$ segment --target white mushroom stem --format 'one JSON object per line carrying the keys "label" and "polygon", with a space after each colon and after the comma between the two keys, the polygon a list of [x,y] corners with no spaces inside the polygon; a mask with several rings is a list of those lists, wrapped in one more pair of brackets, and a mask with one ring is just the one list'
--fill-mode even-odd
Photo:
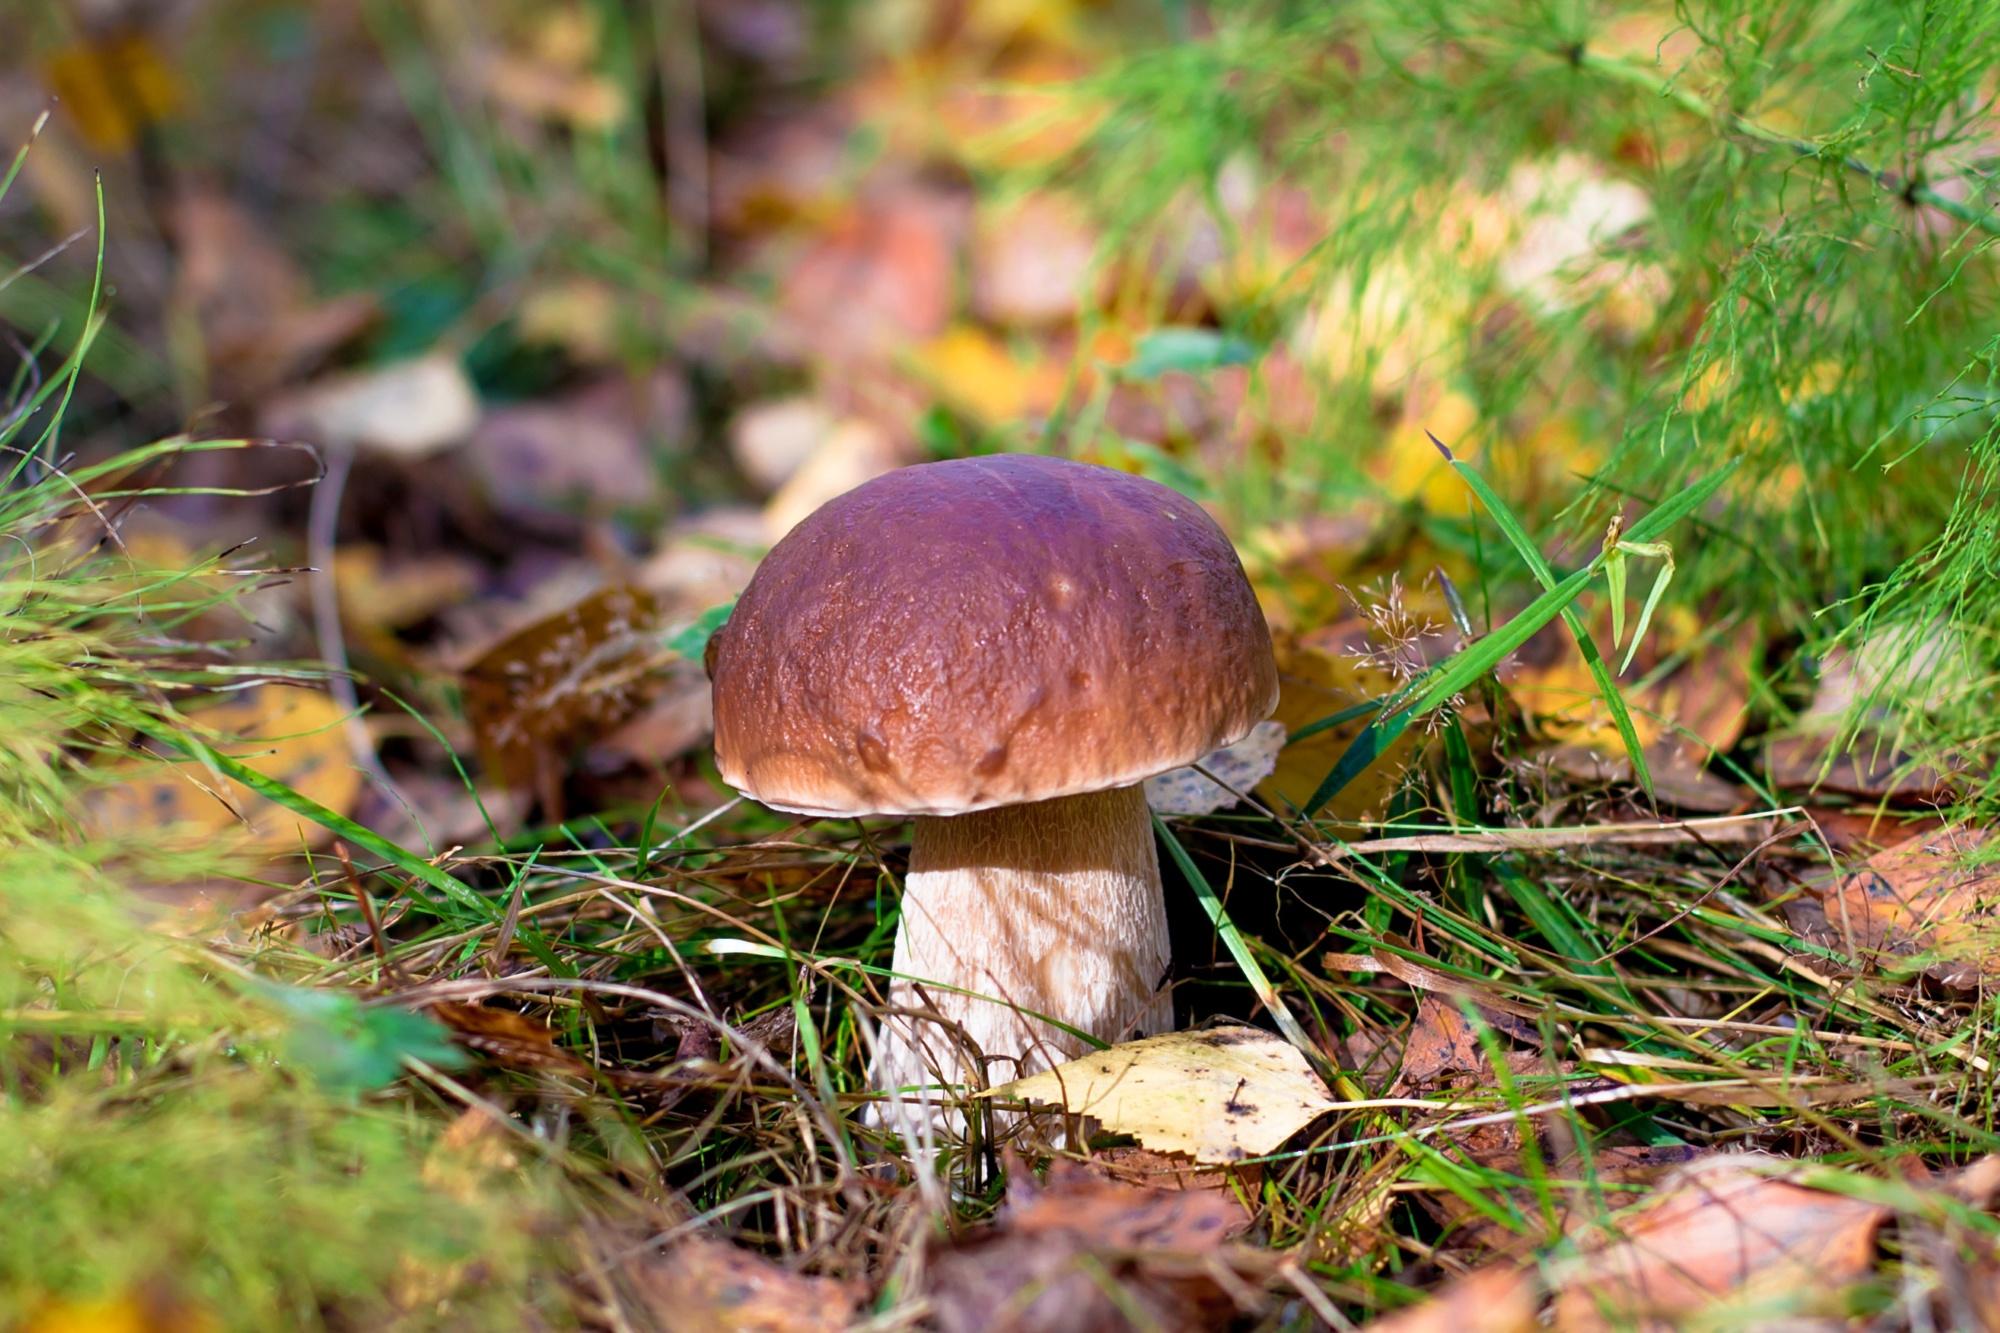
{"label": "white mushroom stem", "polygon": [[[1132,786],[961,815],[917,819],[894,953],[893,1007],[936,1014],[944,1023],[899,1014],[884,1021],[872,1078],[879,1090],[943,1084],[998,1084],[1081,1055],[1087,1044],[1027,1012],[1045,1015],[1108,1042],[1172,1029],[1172,1004],[1163,986],[1171,953],[1150,815],[1141,787]],[[985,1059],[984,1077],[960,1035],[970,1039]]]}

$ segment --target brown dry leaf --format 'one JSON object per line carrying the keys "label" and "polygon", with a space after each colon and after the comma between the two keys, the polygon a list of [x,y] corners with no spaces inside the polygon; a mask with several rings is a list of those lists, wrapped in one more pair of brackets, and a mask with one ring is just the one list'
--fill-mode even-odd
{"label": "brown dry leaf", "polygon": [[1098,238],[1073,205],[1059,195],[1041,191],[1002,208],[983,208],[975,233],[972,266],[972,308],[978,318],[1002,327],[1041,328],[1063,323],[1077,316],[1080,303],[1090,298],[1087,289]]}
{"label": "brown dry leaf", "polygon": [[551,1069],[566,1072],[588,1072],[588,1066],[579,1056],[555,1046],[555,1033],[549,1027],[517,1011],[483,1005],[444,1002],[430,1006],[428,1012],[450,1029],[459,1042],[468,1048],[489,1056],[505,1067],[515,1069]]}
{"label": "brown dry leaf", "polygon": [[1260,1166],[1217,1167],[1192,1165],[1185,1157],[1135,1146],[1117,1146],[1092,1150],[1090,1164],[1111,1179],[1122,1183],[1156,1189],[1229,1191],[1240,1182],[1254,1191],[1255,1182],[1262,1175]]}
{"label": "brown dry leaf", "polygon": [[2000,974],[2000,869],[1990,863],[1968,866],[1965,861],[1982,850],[1988,838],[1983,830],[1941,830],[1909,839],[1875,854],[1848,873],[1806,886],[1817,902],[1802,900],[1800,906],[1817,908],[1816,912],[1793,914],[1793,921],[1824,941],[1876,960],[1913,957],[1929,958],[1925,972],[1943,984],[1964,989]]}
{"label": "brown dry leaf", "polygon": [[988,1096],[1056,1105],[1160,1151],[1184,1153],[1198,1162],[1227,1163],[1270,1153],[1332,1106],[1332,1095],[1296,1048],[1278,1035],[1244,1025],[1165,1034],[1117,1045],[989,1091]]}
{"label": "brown dry leaf", "polygon": [[1945,775],[1932,768],[1915,764],[1909,756],[1871,734],[1858,735],[1835,752],[1826,734],[1774,736],[1767,746],[1763,770],[1773,785],[1782,789],[1807,791],[1819,795],[1837,794],[1874,802],[1892,802],[1907,805],[1934,805],[1951,799],[1951,785]]}
{"label": "brown dry leaf", "polygon": [[1778,1164],[1776,1159],[1754,1154],[1715,1159],[1690,1168],[1623,1219],[1615,1238],[1556,1270],[1556,1327],[1568,1333],[1639,1326],[1669,1326],[1727,1296],[1751,1289],[1767,1298],[1789,1298],[1808,1309],[1868,1274],[1874,1265],[1878,1232],[1891,1214],[1887,1207],[1795,1184],[1754,1169]]}
{"label": "brown dry leaf", "polygon": [[864,1294],[855,1283],[795,1273],[752,1251],[723,1241],[698,1237],[682,1241],[644,1263],[636,1282],[659,1328],[672,1328],[678,1333],[837,1333],[851,1325]]}
{"label": "brown dry leaf", "polygon": [[1404,1051],[1396,1087],[1400,1090],[1429,1087],[1448,1075],[1483,1072],[1488,1065],[1477,1036],[1455,1004],[1426,993],[1419,997],[1415,1021]]}
{"label": "brown dry leaf", "polygon": [[[1691,612],[1671,608],[1657,620],[1634,665],[1623,677],[1624,697],[1661,801],[1684,810],[1723,813],[1745,808],[1746,793],[1708,767],[1712,754],[1730,751],[1740,739],[1748,717],[1751,667],[1759,643],[1754,626],[1746,624],[1698,649],[1670,675],[1643,688],[1630,687],[1666,654],[1694,640],[1701,627]],[[1568,634],[1548,633],[1524,653],[1529,660],[1502,673],[1514,698],[1534,716],[1540,732],[1554,743],[1541,754],[1554,770],[1582,784],[1628,783],[1634,779],[1628,754],[1579,649]],[[1602,652],[1611,653],[1607,605],[1598,608],[1590,623]]]}
{"label": "brown dry leaf", "polygon": [[600,515],[655,506],[661,497],[657,445],[680,446],[688,436],[690,411],[688,390],[678,374],[664,370],[639,380],[612,375],[556,399],[516,404],[489,411],[480,418],[461,460],[501,514],[530,519],[558,512]]}
{"label": "brown dry leaf", "polygon": [[1539,1287],[1532,1273],[1509,1265],[1493,1265],[1450,1281],[1427,1301],[1370,1323],[1367,1327],[1375,1333],[1530,1333],[1538,1327]]}
{"label": "brown dry leaf", "polygon": [[1010,1166],[1007,1201],[996,1223],[933,1259],[929,1295],[937,1327],[945,1333],[1084,1333],[1137,1327],[1173,1331],[1214,1328],[1241,1312],[1214,1280],[1215,1262],[1226,1253],[1226,1242],[1249,1223],[1240,1203],[1220,1191],[1146,1189],[1112,1182],[1077,1164],[1061,1160],[1051,1163],[1047,1183],[1038,1185],[1016,1159]]}
{"label": "brown dry leaf", "polygon": [[[338,813],[350,813],[364,782],[353,762],[344,727],[346,714],[329,696],[316,690],[265,685],[188,716],[217,749]],[[192,839],[240,839],[247,847],[273,852],[323,845],[330,835],[321,828],[191,761],[165,766],[152,762],[133,766],[129,777],[94,792],[90,804],[98,826],[126,834],[175,828]]]}
{"label": "brown dry leaf", "polygon": [[877,192],[824,232],[794,263],[784,285],[784,310],[797,328],[801,345],[814,354],[840,359],[877,352],[908,341],[936,336],[944,330],[952,310],[967,206],[958,194],[930,188],[903,186]]}
{"label": "brown dry leaf", "polygon": [[655,694],[663,679],[657,669],[673,659],[656,638],[664,620],[656,597],[642,589],[623,585],[603,590],[554,615],[514,633],[479,657],[462,675],[466,713],[485,763],[508,786],[532,789],[547,802],[559,787],[559,765],[571,749],[606,735],[636,714]]}
{"label": "brown dry leaf", "polygon": [[340,448],[361,447],[409,460],[428,456],[467,439],[479,421],[479,405],[474,387],[456,356],[436,353],[359,372],[331,376],[271,400],[260,421],[266,434]]}
{"label": "brown dry leaf", "polygon": [[178,263],[169,300],[171,321],[183,332],[197,334],[211,392],[231,398],[259,398],[360,332],[376,315],[375,297],[359,293],[316,301],[306,276],[260,222],[227,197],[209,190],[189,189],[175,198],[171,222]]}
{"label": "brown dry leaf", "polygon": [[655,696],[637,714],[593,745],[592,753],[649,768],[697,748],[713,733],[713,710],[710,683],[702,663],[677,660],[662,669],[662,678]]}

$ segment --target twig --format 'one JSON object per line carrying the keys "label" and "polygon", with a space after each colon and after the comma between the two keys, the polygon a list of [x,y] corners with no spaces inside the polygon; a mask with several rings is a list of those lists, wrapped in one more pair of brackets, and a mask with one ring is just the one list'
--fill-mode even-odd
{"label": "twig", "polygon": [[335,566],[338,523],[345,488],[353,463],[353,449],[342,448],[329,451],[322,475],[310,499],[307,530],[308,563],[314,572],[310,582],[314,631],[320,657],[328,669],[328,690],[343,715],[343,727],[355,765],[405,810],[415,810],[382,765],[365,722],[349,664],[341,621]]}

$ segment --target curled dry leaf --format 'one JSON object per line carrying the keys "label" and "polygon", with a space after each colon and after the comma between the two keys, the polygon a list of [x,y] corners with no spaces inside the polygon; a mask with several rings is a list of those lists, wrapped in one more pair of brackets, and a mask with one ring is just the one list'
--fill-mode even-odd
{"label": "curled dry leaf", "polygon": [[586,1074],[588,1067],[577,1055],[556,1046],[551,1028],[517,1011],[484,1005],[443,1002],[431,1006],[428,1012],[450,1029],[455,1039],[467,1048],[490,1057],[505,1067],[515,1069],[544,1069]]}
{"label": "curled dry leaf", "polygon": [[[1777,1159],[1747,1154],[1694,1165],[1622,1219],[1611,1238],[1550,1274],[1560,1289],[1555,1326],[1571,1333],[1638,1326],[1670,1326],[1723,1298],[1753,1288],[1758,1295],[1808,1309],[1871,1272],[1879,1230],[1891,1215],[1888,1207],[1793,1183],[1757,1168],[1777,1166]],[[1762,1305],[1765,1318],[1778,1312]]]}
{"label": "curled dry leaf", "polygon": [[1239,742],[1206,756],[1197,766],[1215,777],[1223,786],[1193,766],[1176,769],[1146,780],[1143,785],[1150,808],[1162,814],[1203,815],[1237,806],[1236,792],[1249,792],[1273,773],[1288,733],[1283,723],[1268,721],[1259,724]]}
{"label": "curled dry leaf", "polygon": [[1215,1327],[1241,1311],[1215,1278],[1228,1240],[1246,1227],[1249,1218],[1233,1197],[1218,1191],[1149,1189],[1108,1181],[1084,1166],[1060,1160],[1051,1164],[1047,1182],[1039,1185],[1017,1160],[1010,1164],[1007,1200],[997,1223],[933,1259],[929,1296],[937,1326],[946,1333],[1029,1330],[1039,1333],[1077,1333],[1133,1327],[1189,1331]]}
{"label": "curled dry leaf", "polygon": [[655,694],[663,678],[657,669],[672,660],[658,638],[664,620],[658,600],[642,589],[621,585],[597,593],[555,615],[522,629],[487,651],[467,669],[462,680],[466,712],[485,762],[509,786],[533,788],[548,801],[558,784],[560,762],[573,748],[604,736],[637,714]]}
{"label": "curled dry leaf", "polygon": [[992,1090],[989,1097],[1051,1104],[1098,1122],[1108,1131],[1130,1135],[1149,1148],[1186,1154],[1199,1162],[1228,1163],[1269,1153],[1332,1107],[1332,1095],[1295,1047],[1275,1034],[1245,1025],[1161,1035],[1115,1046]]}
{"label": "curled dry leaf", "polygon": [[1968,864],[1987,842],[1984,831],[1936,830],[1877,852],[1848,873],[1807,886],[1812,898],[1799,900],[1787,910],[1794,925],[1810,937],[1880,963],[1882,959],[1916,958],[1925,960],[1924,972],[1942,984],[1967,989],[2000,974],[2000,869],[1991,864]]}
{"label": "curled dry leaf", "polygon": [[1404,1052],[1396,1088],[1405,1090],[1430,1086],[1449,1075],[1481,1072],[1487,1068],[1487,1060],[1477,1036],[1453,1001],[1425,993],[1419,998],[1416,1016]]}
{"label": "curled dry leaf", "polygon": [[651,1326],[686,1333],[835,1333],[850,1326],[864,1293],[851,1282],[799,1274],[749,1250],[724,1241],[699,1237],[683,1240],[644,1264],[637,1274],[637,1286],[655,1322]]}

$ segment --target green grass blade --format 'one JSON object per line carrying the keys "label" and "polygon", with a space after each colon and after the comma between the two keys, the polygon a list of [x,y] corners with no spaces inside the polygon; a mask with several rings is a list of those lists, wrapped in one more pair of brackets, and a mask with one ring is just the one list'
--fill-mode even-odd
{"label": "green grass blade", "polygon": [[[1650,800],[1655,796],[1653,781],[1636,728],[1611,671],[1582,620],[1573,607],[1565,605],[1559,615],[1577,643],[1623,743],[1639,783]],[[1556,586],[1555,574],[1518,517],[1476,469],[1457,457],[1433,434],[1425,432],[1481,502],[1517,554],[1545,590]],[[1613,604],[1622,622],[1623,589],[1621,577],[1613,592]]]}
{"label": "green grass blade", "polygon": [[1160,817],[1156,813],[1152,817],[1157,834],[1177,866],[1187,878],[1223,942],[1257,996],[1271,1013],[1280,1030],[1325,1077],[1328,1073],[1325,1058],[1292,1014],[1254,956],[1247,942],[1228,915],[1225,907],[1180,841]]}
{"label": "green grass blade", "polygon": [[[1601,557],[1545,591],[1511,620],[1441,663],[1384,704],[1383,714],[1353,740],[1301,811],[1309,819],[1400,736],[1412,720],[1438,706],[1497,666],[1578,597],[1597,570]],[[1666,501],[1635,524],[1627,539],[1649,542],[1704,503],[1726,480],[1735,467],[1733,461]]]}
{"label": "green grass blade", "polygon": [[280,806],[323,827],[350,844],[374,854],[422,882],[443,892],[450,900],[486,921],[498,920],[496,906],[459,879],[430,862],[402,848],[352,820],[223,753],[219,752],[195,736],[143,719],[137,725],[146,735],[196,760]]}
{"label": "green grass blade", "polygon": [[0,177],[0,201],[4,201],[35,142],[48,121],[50,113],[44,109],[38,116],[30,130],[28,138],[17,151],[4,175]]}

